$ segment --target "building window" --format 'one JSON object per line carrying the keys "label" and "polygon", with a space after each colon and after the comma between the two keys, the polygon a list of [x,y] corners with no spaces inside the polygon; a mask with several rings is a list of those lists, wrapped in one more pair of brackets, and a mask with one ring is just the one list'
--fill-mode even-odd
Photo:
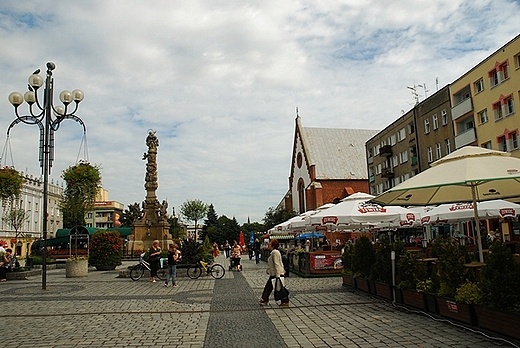
{"label": "building window", "polygon": [[406,133],[405,128],[403,128],[399,130],[397,134],[397,138],[399,142],[405,139],[406,137]]}
{"label": "building window", "polygon": [[515,68],[518,68],[516,69],[520,68],[520,53],[519,53],[514,56]]}
{"label": "building window", "polygon": [[445,140],[445,147],[446,155],[450,154],[451,152],[451,148],[450,139],[448,138],[446,139]]}
{"label": "building window", "polygon": [[440,143],[436,143],[436,158],[437,160],[441,158],[442,156],[441,145]]}
{"label": "building window", "polygon": [[488,118],[487,109],[484,109],[478,113],[478,117],[481,125],[488,122]]}
{"label": "building window", "polygon": [[427,151],[428,157],[428,161],[429,163],[433,162],[433,154],[432,147],[430,146],[428,146]]}
{"label": "building window", "polygon": [[501,108],[500,102],[497,102],[493,104],[494,117],[495,121],[501,120],[503,117],[502,106]]}
{"label": "building window", "polygon": [[408,160],[408,152],[406,151],[402,151],[404,152],[399,153],[399,158],[400,164],[406,163]]}
{"label": "building window", "polygon": [[500,84],[509,78],[509,67],[507,59],[505,62],[501,63],[496,63],[494,68],[490,71],[489,70],[488,75],[490,82],[491,87],[493,87],[499,84]]}
{"label": "building window", "polygon": [[437,114],[434,114],[433,117],[433,129],[436,130],[438,129],[438,118]]}
{"label": "building window", "polygon": [[388,139],[388,144],[392,146],[396,144],[396,135],[395,134],[391,135]]}
{"label": "building window", "polygon": [[441,112],[442,126],[446,126],[448,123],[448,118],[447,113],[445,109],[444,108]]}
{"label": "building window", "polygon": [[415,133],[415,127],[413,122],[412,122],[408,124],[408,134],[412,134]]}
{"label": "building window", "polygon": [[488,141],[488,142],[482,144],[481,147],[484,148],[488,149],[492,149],[491,142],[492,141]]}
{"label": "building window", "polygon": [[397,158],[397,155],[390,157],[390,167],[393,168],[397,167],[399,164],[399,162]]}
{"label": "building window", "polygon": [[429,119],[425,119],[424,122],[425,130],[425,134],[429,134],[430,132],[430,126]]}
{"label": "building window", "polygon": [[511,132],[512,148],[513,149],[517,149],[519,148],[518,141],[518,135],[516,131],[512,133]]}
{"label": "building window", "polygon": [[377,165],[376,168],[376,175],[377,175],[381,174],[382,170],[382,166],[381,163]]}
{"label": "building window", "polygon": [[502,101],[502,104],[504,108],[504,110],[503,114],[506,116],[513,114],[515,110],[514,109],[514,102],[512,96],[509,96]]}
{"label": "building window", "polygon": [[497,138],[498,148],[501,151],[507,152],[507,145],[505,136],[501,136]]}
{"label": "building window", "polygon": [[474,83],[475,93],[479,93],[484,90],[484,83],[482,78],[481,78]]}

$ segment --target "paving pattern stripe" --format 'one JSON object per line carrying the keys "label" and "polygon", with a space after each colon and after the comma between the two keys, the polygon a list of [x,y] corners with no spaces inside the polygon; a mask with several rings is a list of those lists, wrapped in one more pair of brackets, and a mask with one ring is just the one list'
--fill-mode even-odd
{"label": "paving pattern stripe", "polygon": [[[215,282],[214,289],[214,295],[211,302],[211,312],[207,328],[204,346],[206,348],[221,348],[225,337],[225,344],[226,348],[241,348],[245,345],[251,348],[280,347],[280,348],[287,347],[277,328],[270,319],[263,307],[258,304],[259,294],[255,293],[241,272],[237,272],[233,278]],[[238,312],[235,311],[238,305],[243,306],[245,309]],[[244,333],[247,332],[247,338],[245,343]]]}

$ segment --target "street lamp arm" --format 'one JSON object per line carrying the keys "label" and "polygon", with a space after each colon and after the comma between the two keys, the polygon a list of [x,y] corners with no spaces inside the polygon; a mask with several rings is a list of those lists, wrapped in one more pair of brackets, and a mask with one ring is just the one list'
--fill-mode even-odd
{"label": "street lamp arm", "polygon": [[26,123],[24,124],[32,125],[36,124],[40,127],[40,132],[44,132],[44,126],[41,120],[37,119],[32,116],[18,116],[10,125],[7,130],[7,135],[9,138],[10,131],[14,126],[21,122]]}
{"label": "street lamp arm", "polygon": [[84,133],[86,133],[86,126],[82,119],[72,114],[67,114],[69,115],[61,116],[53,121],[50,126],[53,131],[57,131],[62,121],[66,119],[71,119],[77,122],[82,125]]}

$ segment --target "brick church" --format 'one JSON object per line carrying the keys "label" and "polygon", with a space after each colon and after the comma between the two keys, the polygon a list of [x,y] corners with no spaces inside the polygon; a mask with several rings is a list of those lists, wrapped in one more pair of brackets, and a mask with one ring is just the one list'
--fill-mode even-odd
{"label": "brick church", "polygon": [[314,209],[328,203],[333,203],[356,192],[364,192],[369,193],[369,188],[365,142],[379,132],[378,130],[352,129],[319,128],[303,127],[301,123],[301,118],[297,116],[295,122],[295,129],[289,183],[289,189],[277,208],[282,208],[299,213]]}

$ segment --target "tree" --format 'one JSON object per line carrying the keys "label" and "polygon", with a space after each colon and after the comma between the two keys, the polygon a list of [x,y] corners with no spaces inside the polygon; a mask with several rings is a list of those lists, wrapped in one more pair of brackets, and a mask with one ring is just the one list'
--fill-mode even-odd
{"label": "tree", "polygon": [[197,235],[197,225],[198,221],[204,217],[208,209],[208,207],[205,203],[200,200],[196,199],[197,200],[189,200],[185,202],[181,205],[180,210],[181,214],[189,221],[193,221],[195,226],[195,235]]}
{"label": "tree", "polygon": [[265,228],[265,230],[269,230],[276,225],[285,221],[297,215],[297,213],[293,211],[289,211],[285,209],[275,209],[274,207],[270,207],[266,212],[263,219]]}
{"label": "tree", "polygon": [[15,239],[18,239],[20,232],[19,232],[22,228],[24,224],[28,219],[28,214],[24,209],[11,207],[7,213],[2,218],[3,221],[15,230]]}
{"label": "tree", "polygon": [[142,217],[143,212],[139,203],[136,202],[133,204],[128,205],[128,209],[125,209],[120,217],[119,221],[121,222],[121,227],[132,227],[133,223]]}
{"label": "tree", "polygon": [[79,163],[64,170],[62,176],[66,183],[66,187],[64,191],[64,197],[61,205],[61,209],[63,213],[63,222],[65,228],[71,228],[78,225],[85,225],[85,212],[90,209],[94,204],[97,191],[101,182],[101,176],[99,167],[84,161],[80,161]]}
{"label": "tree", "polygon": [[175,215],[175,209],[173,206],[173,212],[171,216],[168,216],[167,220],[170,226],[170,235],[171,233],[173,239],[184,239],[188,236],[186,236],[186,232],[183,227],[179,222],[179,218]]}
{"label": "tree", "polygon": [[[200,239],[204,240],[206,238],[205,237],[209,235],[209,230],[215,231],[210,227],[214,227],[218,225],[218,217],[214,208],[213,204],[210,204],[208,207],[205,222],[202,228],[202,230],[200,234]],[[210,238],[210,241],[214,242],[214,240]]]}
{"label": "tree", "polygon": [[5,168],[0,168],[0,198],[4,206],[10,205],[20,194],[24,181],[24,179],[20,173],[16,169],[8,167],[3,167]]}

